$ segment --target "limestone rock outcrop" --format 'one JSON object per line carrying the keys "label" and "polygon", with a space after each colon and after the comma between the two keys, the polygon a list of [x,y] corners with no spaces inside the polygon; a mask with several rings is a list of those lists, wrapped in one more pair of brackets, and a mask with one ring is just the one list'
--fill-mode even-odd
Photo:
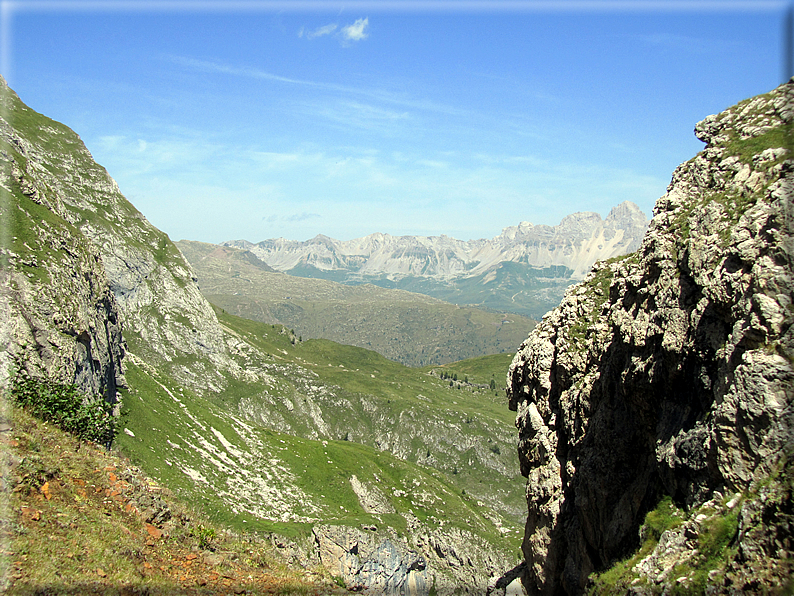
{"label": "limestone rock outcrop", "polygon": [[[3,354],[2,369],[5,375],[10,367],[23,366],[94,392],[114,394],[116,385],[123,382],[121,360],[126,348],[147,359],[168,363],[180,357],[206,356],[215,367],[230,368],[222,332],[212,309],[199,291],[193,271],[173,243],[128,202],[106,170],[97,164],[78,136],[71,129],[28,108],[0,77],[0,134],[2,138],[2,215],[7,235],[3,240],[2,332],[8,348]],[[195,386],[206,378],[173,365],[172,374]],[[122,326],[126,345],[121,339]]]}
{"label": "limestone rock outcrop", "polygon": [[485,594],[509,566],[510,562],[472,534],[457,528],[438,528],[430,531],[415,519],[408,519],[408,532],[402,535],[387,527],[368,526],[360,529],[349,526],[318,524],[313,527],[314,551],[320,562],[331,574],[342,579],[348,589],[378,596],[390,595],[423,596],[430,593],[443,594]]}
{"label": "limestone rock outcrop", "polygon": [[[791,459],[794,454],[794,166],[793,155],[794,79],[771,92],[745,101],[698,124],[694,132],[707,146],[695,157],[677,168],[665,195],[658,200],[649,228],[637,253],[597,264],[583,282],[569,289],[559,307],[545,317],[519,349],[508,372],[509,406],[515,410],[521,471],[527,478],[528,517],[522,549],[527,563],[522,581],[530,594],[582,594],[597,573],[633,553],[643,541],[643,521],[666,494],[688,519],[683,525],[665,531],[650,556],[632,568],[633,580],[622,593],[650,593],[673,581],[686,586],[698,570],[706,573],[712,593],[779,586],[790,575],[793,524]],[[704,561],[701,531],[714,516],[736,512],[736,530],[720,560]],[[674,575],[688,561],[689,576]]]}
{"label": "limestone rock outcrop", "polygon": [[[74,384],[84,392],[103,395],[111,403],[116,402],[116,389],[125,383],[121,363],[125,350],[121,334],[122,314],[111,288],[98,250],[76,223],[67,208],[68,200],[58,189],[47,171],[56,170],[62,174],[63,164],[42,153],[41,137],[23,135],[14,127],[15,119],[29,126],[36,115],[23,105],[0,77],[0,211],[3,228],[0,279],[0,386],[4,385],[15,371],[22,370],[34,377],[45,376],[66,384]],[[36,122],[34,126],[50,126],[43,134],[61,134],[59,127]],[[99,182],[88,174],[79,184],[91,186]]]}

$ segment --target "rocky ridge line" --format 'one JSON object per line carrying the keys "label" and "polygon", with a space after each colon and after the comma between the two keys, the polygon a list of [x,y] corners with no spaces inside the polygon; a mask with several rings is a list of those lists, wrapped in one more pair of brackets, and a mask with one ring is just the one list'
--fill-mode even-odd
{"label": "rocky ridge line", "polygon": [[348,241],[340,241],[321,235],[305,242],[290,241],[280,238],[253,244],[244,240],[223,243],[249,251],[273,268],[296,277],[327,280],[354,286],[368,284],[388,289],[399,289],[434,297],[461,306],[473,306],[501,312],[516,313],[536,320],[560,302],[565,290],[573,281],[581,279],[596,260],[614,257],[636,249],[647,226],[646,216],[632,202],[625,202],[612,209],[604,221],[597,212],[572,213],[555,226],[536,225],[526,222],[505,229],[496,238],[462,241],[450,237],[396,236],[379,233]]}
{"label": "rocky ridge line", "polygon": [[[198,290],[193,271],[169,239],[128,202],[106,170],[97,164],[78,136],[71,129],[28,108],[0,76],[0,123],[3,147],[2,157],[3,215],[11,225],[3,247],[9,262],[4,294],[8,316],[2,328],[9,333],[10,345],[25,345],[27,366],[50,375],[56,370],[66,383],[78,382],[85,390],[112,386],[111,379],[121,374],[120,358],[126,348],[144,357],[168,362],[186,354],[209,358],[217,368],[234,369],[234,364],[225,353],[223,334],[212,309]],[[194,385],[200,378],[175,368],[173,372]],[[122,324],[127,347],[120,345]],[[69,359],[89,364],[66,365]],[[112,372],[106,372],[106,362],[114,363]],[[7,356],[9,366],[20,357]],[[21,319],[26,320],[29,331],[22,329]],[[99,319],[110,321],[107,331]],[[88,368],[94,371],[87,375],[80,371]]]}
{"label": "rocky ridge line", "polygon": [[378,233],[347,241],[340,241],[321,235],[305,242],[291,241],[280,238],[253,243],[243,240],[229,241],[222,244],[249,250],[268,265],[280,271],[288,271],[300,265],[308,265],[324,271],[341,270],[360,275],[415,276],[448,279],[478,275],[505,261],[526,261],[536,267],[565,266],[573,270],[573,278],[580,279],[597,259],[610,257],[635,250],[647,225],[646,217],[635,204],[627,201],[612,209],[604,221],[598,213],[584,212],[567,215],[557,226],[535,225],[529,222],[506,228],[496,238],[462,241],[444,235],[437,237],[413,236],[394,236]]}

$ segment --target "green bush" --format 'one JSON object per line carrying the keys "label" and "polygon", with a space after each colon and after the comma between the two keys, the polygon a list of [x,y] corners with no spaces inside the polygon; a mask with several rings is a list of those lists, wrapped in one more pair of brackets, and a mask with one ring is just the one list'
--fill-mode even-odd
{"label": "green bush", "polygon": [[36,417],[52,423],[84,440],[90,441],[109,447],[118,432],[119,419],[112,414],[112,407],[101,396],[84,394],[72,385],[66,385],[50,380],[38,380],[19,376],[12,385],[11,394],[14,401]]}

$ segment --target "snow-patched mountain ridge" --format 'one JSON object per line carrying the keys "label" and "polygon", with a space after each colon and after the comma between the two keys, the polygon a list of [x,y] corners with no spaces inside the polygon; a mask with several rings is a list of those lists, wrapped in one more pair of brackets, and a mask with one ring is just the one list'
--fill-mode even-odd
{"label": "snow-patched mountain ridge", "polygon": [[572,271],[571,279],[581,279],[597,260],[610,258],[636,250],[648,225],[647,217],[634,203],[627,201],[613,208],[605,219],[595,212],[580,212],[566,216],[557,226],[537,225],[527,222],[506,228],[496,238],[462,241],[446,236],[393,236],[379,232],[348,241],[340,241],[321,235],[304,242],[287,240],[283,238],[266,240],[255,244],[244,240],[229,241],[222,244],[249,250],[273,269],[286,272],[309,267],[322,271],[345,271],[350,278],[387,275],[391,280],[409,276],[445,280],[482,275],[504,262],[516,262],[539,268],[562,266]]}

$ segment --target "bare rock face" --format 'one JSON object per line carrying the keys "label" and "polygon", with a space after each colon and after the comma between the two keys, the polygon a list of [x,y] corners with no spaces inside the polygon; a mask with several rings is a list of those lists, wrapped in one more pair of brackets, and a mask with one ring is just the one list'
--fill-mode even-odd
{"label": "bare rock face", "polygon": [[408,549],[396,536],[377,536],[365,531],[343,526],[323,526],[317,525],[313,529],[320,561],[335,577],[341,577],[347,586],[354,591],[366,591],[373,594],[397,594],[426,595],[429,590],[426,570],[427,564],[425,558],[415,551]]}
{"label": "bare rock face", "polygon": [[[687,513],[701,511],[710,501],[725,509],[716,495],[744,495],[732,544],[735,556],[708,577],[717,592],[774,583],[790,566],[792,507],[782,505],[791,492],[790,458],[794,449],[794,306],[794,249],[793,80],[768,94],[745,101],[696,125],[696,135],[708,144],[696,157],[676,169],[666,194],[658,201],[647,233],[637,253],[597,264],[583,282],[569,289],[560,306],[545,317],[518,351],[508,372],[509,405],[517,414],[520,468],[527,479],[528,514],[523,549],[527,567],[522,580],[530,594],[583,593],[593,571],[600,571],[633,552],[640,544],[639,530],[646,515],[666,494]],[[678,563],[697,555],[697,523],[670,532],[657,546],[657,561],[669,555]],[[637,586],[665,583],[658,564],[647,562],[636,567]]]}
{"label": "bare rock face", "polygon": [[431,593],[442,595],[492,593],[490,584],[494,584],[510,563],[505,558],[493,552],[493,548],[467,531],[452,527],[429,530],[421,526],[416,519],[408,518],[408,532],[402,535],[387,527],[380,529],[374,526],[365,526],[360,529],[338,525],[317,524],[312,529],[314,542],[312,549],[320,564],[333,575],[342,579],[350,590],[378,596],[393,595],[425,596]]}
{"label": "bare rock face", "polygon": [[[36,374],[59,377],[62,382],[75,383],[85,390],[114,393],[116,384],[123,382],[121,360],[126,348],[121,339],[122,327],[129,350],[148,361],[169,363],[179,358],[207,357],[215,368],[235,368],[225,353],[223,334],[212,309],[200,293],[192,270],[167,235],[155,228],[123,197],[115,181],[94,160],[78,136],[67,127],[28,108],[0,77],[0,122],[3,199],[1,208],[7,234],[2,239],[3,258],[2,331],[9,347],[2,355],[2,374],[19,365]],[[172,375],[192,385],[201,385],[208,378],[173,366]]]}
{"label": "bare rock face", "polygon": [[21,370],[34,377],[49,377],[65,384],[73,384],[86,393],[101,394],[110,403],[116,402],[116,389],[125,383],[121,365],[125,350],[121,335],[122,316],[97,249],[84,233],[65,217],[64,197],[53,188],[53,180],[47,181],[47,169],[53,162],[41,157],[36,139],[31,140],[20,134],[13,124],[29,125],[32,112],[21,103],[0,77],[0,195],[0,220],[3,224],[0,251],[0,346],[0,386],[4,386],[11,375]]}

